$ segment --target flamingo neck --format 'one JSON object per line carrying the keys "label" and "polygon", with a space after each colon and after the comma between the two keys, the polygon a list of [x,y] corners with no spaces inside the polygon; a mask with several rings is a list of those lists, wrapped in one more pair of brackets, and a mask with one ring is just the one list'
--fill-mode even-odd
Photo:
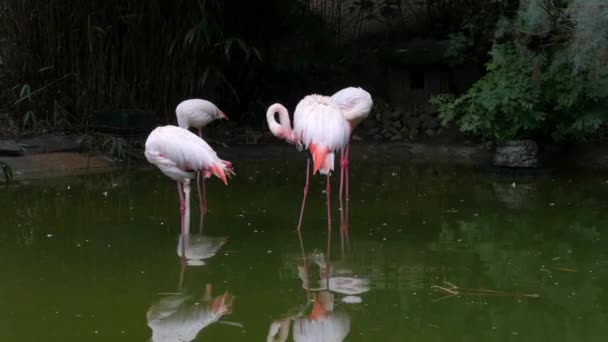
{"label": "flamingo neck", "polygon": [[[291,139],[292,135],[293,135],[290,121],[288,111],[283,105],[279,103],[275,103],[268,108],[266,115],[267,121],[269,128],[273,135],[279,138],[284,139]],[[279,119],[278,123],[275,117],[275,114],[278,114]]]}

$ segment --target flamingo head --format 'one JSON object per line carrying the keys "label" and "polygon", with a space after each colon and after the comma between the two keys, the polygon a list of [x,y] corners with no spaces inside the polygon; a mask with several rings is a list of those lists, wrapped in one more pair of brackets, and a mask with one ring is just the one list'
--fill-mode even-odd
{"label": "flamingo head", "polygon": [[228,116],[222,111],[218,108],[216,112],[217,119],[229,120]]}

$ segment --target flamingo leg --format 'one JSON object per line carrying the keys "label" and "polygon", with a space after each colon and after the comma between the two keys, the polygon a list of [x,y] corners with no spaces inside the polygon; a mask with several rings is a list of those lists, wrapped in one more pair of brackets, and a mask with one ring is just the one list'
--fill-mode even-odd
{"label": "flamingo leg", "polygon": [[328,233],[327,242],[327,265],[329,265],[331,246],[331,220],[330,199],[330,176],[331,175],[327,174],[326,183],[326,200],[327,208],[328,230],[327,235]]}
{"label": "flamingo leg", "polygon": [[339,194],[340,216],[340,229],[341,245],[342,253],[344,253],[344,243],[345,221],[345,211],[343,199],[344,193],[344,177],[345,173],[344,164],[345,149],[341,149],[340,154],[340,173]]}
{"label": "flamingo leg", "polygon": [[342,225],[344,218],[344,210],[345,210],[343,201],[344,187],[344,154],[345,150],[343,148],[340,152],[340,174],[339,193],[339,197],[340,215],[340,219],[341,225]]}
{"label": "flamingo leg", "polygon": [[344,156],[345,182],[345,194],[346,198],[345,219],[345,226],[346,232],[348,229],[348,225],[349,203],[350,201],[349,194],[349,150],[350,144],[347,144],[345,150]]}
{"label": "flamingo leg", "polygon": [[197,172],[197,187],[199,198],[199,207],[201,215],[202,216],[204,216],[207,212],[208,211],[207,207],[207,203],[205,189],[205,178],[202,172],[198,171],[200,172]]}
{"label": "flamingo leg", "polygon": [[184,200],[185,204],[184,216],[183,225],[183,233],[185,233],[185,235],[189,235],[190,221],[190,196],[191,188],[190,179],[186,179],[183,183]]}
{"label": "flamingo leg", "polygon": [[[201,171],[197,172],[197,188],[199,199],[199,207],[201,215],[201,216],[205,215],[207,212],[207,204],[205,192],[205,178]],[[198,129],[198,135],[202,140],[202,129],[200,126]],[[202,185],[202,191],[201,188],[201,183]]]}
{"label": "flamingo leg", "polygon": [[185,202],[182,188],[182,184],[179,182],[177,182],[177,186],[180,203],[180,231],[182,236],[184,236],[185,232],[184,218],[185,210]]}
{"label": "flamingo leg", "polygon": [[306,167],[306,180],[303,192],[303,197],[302,202],[299,219],[297,229],[299,235],[301,231],[301,227],[303,216],[305,205],[306,200],[309,189],[309,182],[310,164],[310,160],[308,157]]}

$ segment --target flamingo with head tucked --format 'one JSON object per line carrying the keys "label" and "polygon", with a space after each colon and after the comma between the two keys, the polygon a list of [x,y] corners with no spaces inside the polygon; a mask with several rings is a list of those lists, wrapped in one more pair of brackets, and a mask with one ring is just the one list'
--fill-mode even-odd
{"label": "flamingo with head tucked", "polygon": [[220,178],[227,186],[227,176],[234,174],[230,162],[220,159],[215,152],[204,140],[187,130],[179,127],[169,125],[155,128],[147,138],[145,145],[145,155],[148,161],[156,166],[166,175],[177,182],[178,191],[180,200],[181,226],[181,236],[188,234],[190,209],[189,211],[190,182],[196,172],[206,172]]}
{"label": "flamingo with head tucked", "polygon": [[[343,149],[348,143],[350,128],[348,122],[343,116],[339,106],[328,97],[319,95],[309,95],[300,101],[296,107],[294,114],[294,125],[292,130],[289,125],[289,118],[287,109],[280,104],[275,104],[269,107],[267,114],[269,128],[274,135],[291,143],[301,144],[308,149],[313,161],[313,175],[318,172],[326,176],[326,196],[328,227],[328,237],[331,231],[330,196],[330,173],[334,168],[334,156],[337,151]],[[306,174],[306,179],[297,230],[300,234],[304,209],[309,187],[310,159],[307,159]],[[275,119],[275,113],[279,113],[279,123]]]}
{"label": "flamingo with head tucked", "polygon": [[[202,128],[214,121],[218,119],[228,120],[227,115],[222,112],[216,105],[209,101],[201,99],[190,99],[180,102],[176,108],[176,114],[178,126],[185,129],[194,128],[198,129],[198,134],[202,139]],[[207,212],[207,204],[205,190],[205,174],[202,178],[200,173],[197,173],[197,187],[199,198],[199,208],[202,216]]]}
{"label": "flamingo with head tucked", "polygon": [[[368,116],[373,106],[373,101],[371,95],[366,91],[359,87],[347,87],[337,92],[331,96],[331,100],[335,102],[340,108],[344,117],[348,121],[351,131],[351,135],[357,125]],[[341,212],[341,233],[346,233],[348,226],[349,190],[348,160],[349,148],[350,143],[348,143],[345,148],[341,150],[340,165],[340,180],[339,197]],[[343,205],[343,190],[345,190],[346,196],[346,206]]]}
{"label": "flamingo with head tucked", "polygon": [[[273,135],[290,143],[306,146],[311,153],[314,163],[313,174],[320,170],[322,174],[327,174],[334,169],[334,153],[339,149],[341,153],[340,162],[341,171],[340,181],[341,233],[347,229],[348,204],[349,200],[348,192],[348,155],[350,135],[353,129],[364,119],[368,116],[373,105],[371,94],[359,87],[349,87],[339,91],[330,97],[311,95],[304,98],[297,106],[294,115],[294,126],[292,130],[288,111],[283,105],[276,103],[269,107],[266,114],[269,128]],[[308,189],[308,182],[309,166],[307,161],[307,173],[302,206],[298,227],[299,233]],[[343,204],[343,197],[344,183],[346,183],[346,209]],[[329,207],[329,182],[327,186],[328,204]],[[278,115],[278,122],[274,115]]]}

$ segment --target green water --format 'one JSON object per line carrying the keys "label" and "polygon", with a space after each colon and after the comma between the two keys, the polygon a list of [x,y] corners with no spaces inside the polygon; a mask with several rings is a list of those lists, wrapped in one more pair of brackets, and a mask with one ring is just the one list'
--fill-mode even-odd
{"label": "green water", "polygon": [[[198,341],[265,341],[272,323],[282,321],[294,326],[310,320],[312,297],[330,299],[321,282],[323,257],[327,255],[326,217],[322,178],[315,176],[303,225],[303,244],[308,257],[304,260],[295,230],[303,182],[303,162],[236,163],[237,175],[226,188],[215,179],[208,184],[209,211],[203,227],[204,237],[193,235],[191,245],[222,246],[214,256],[206,255],[202,266],[182,266],[178,253],[179,211],[175,184],[155,169],[16,184],[0,190],[0,341],[147,341],[153,335],[149,324],[174,331],[189,324]],[[601,174],[555,176],[532,179],[482,175],[470,170],[425,165],[353,163],[351,179],[350,248],[342,253],[338,225],[337,197],[332,198],[334,220],[330,266],[330,274],[369,284],[353,299],[361,303],[344,303],[344,294],[333,291],[333,305],[316,322],[347,336],[345,341],[605,341],[608,335],[608,244],[605,238],[608,221],[608,184]],[[226,292],[233,297],[231,312],[201,329],[213,299]],[[297,268],[306,269],[312,292],[305,291]],[[193,207],[191,230],[198,234],[199,218]],[[211,299],[205,297],[208,283],[212,291]]]}

